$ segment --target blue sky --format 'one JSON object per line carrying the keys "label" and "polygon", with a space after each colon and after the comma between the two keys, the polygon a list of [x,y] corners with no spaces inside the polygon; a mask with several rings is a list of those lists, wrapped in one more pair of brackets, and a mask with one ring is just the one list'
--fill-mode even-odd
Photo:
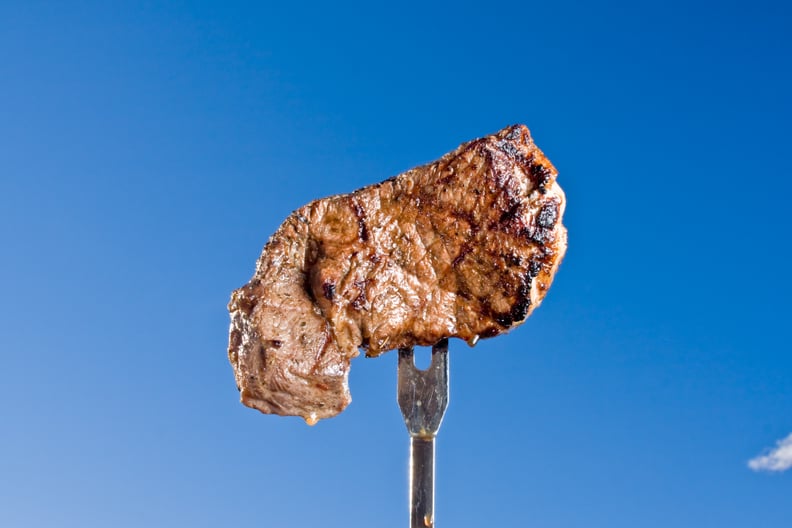
{"label": "blue sky", "polygon": [[528,322],[505,337],[480,342],[475,349],[451,342],[451,402],[438,442],[437,522],[439,526],[644,527],[789,527],[792,472],[752,472],[747,463],[792,433],[792,356],[789,351],[792,98],[792,12],[786,2],[748,2],[552,2],[337,4],[238,2],[2,2],[0,15],[0,525],[9,527],[332,526],[405,526],[407,437],[395,400],[396,356],[355,360],[351,373],[352,405],[338,417],[308,428],[301,420],[266,416],[241,406],[226,355],[229,293],[248,280],[262,245],[289,212],[316,197],[353,190],[436,158],[464,141],[523,122],[558,169],[568,200],[569,251],[549,296]]}

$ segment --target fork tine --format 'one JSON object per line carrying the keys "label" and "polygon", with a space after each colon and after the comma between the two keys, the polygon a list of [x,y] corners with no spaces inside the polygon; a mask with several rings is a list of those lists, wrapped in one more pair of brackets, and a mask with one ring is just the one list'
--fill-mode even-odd
{"label": "fork tine", "polygon": [[430,437],[435,436],[441,424],[449,400],[448,365],[448,340],[444,339],[433,346],[430,366],[425,370],[418,369],[414,363],[414,353],[412,348],[399,349],[398,372],[398,402],[408,430],[411,436]]}

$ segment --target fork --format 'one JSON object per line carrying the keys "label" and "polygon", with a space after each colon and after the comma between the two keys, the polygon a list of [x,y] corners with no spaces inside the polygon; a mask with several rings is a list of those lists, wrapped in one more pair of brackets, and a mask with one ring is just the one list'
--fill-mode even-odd
{"label": "fork", "polygon": [[425,370],[418,369],[414,362],[413,347],[399,349],[398,366],[397,398],[410,438],[410,470],[409,498],[410,506],[410,528],[434,528],[435,438],[441,424],[449,399],[449,386],[448,339],[443,339],[432,347],[432,356],[430,366]]}

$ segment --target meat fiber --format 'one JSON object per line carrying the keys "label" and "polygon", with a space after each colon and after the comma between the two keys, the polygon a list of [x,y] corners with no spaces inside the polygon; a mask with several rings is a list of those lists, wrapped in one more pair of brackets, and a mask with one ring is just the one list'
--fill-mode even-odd
{"label": "meat fiber", "polygon": [[389,350],[414,345],[429,346],[444,338],[457,337],[471,343],[501,334],[521,323],[544,298],[566,249],[566,230],[561,223],[566,198],[555,180],[556,169],[534,144],[526,127],[518,125],[464,144],[437,161],[351,193],[313,201],[291,214],[265,245],[250,283],[233,292],[229,306],[231,316],[229,354],[243,403],[266,413],[301,416],[309,423],[339,414],[351,401],[347,382],[350,362],[362,350],[371,357]]}

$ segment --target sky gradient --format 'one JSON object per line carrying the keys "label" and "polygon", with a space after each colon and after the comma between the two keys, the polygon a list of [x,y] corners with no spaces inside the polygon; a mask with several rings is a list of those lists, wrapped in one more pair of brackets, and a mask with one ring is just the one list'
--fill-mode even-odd
{"label": "sky gradient", "polygon": [[569,251],[545,302],[521,328],[473,347],[451,341],[451,401],[438,441],[436,510],[438,527],[790,527],[792,472],[755,472],[747,463],[792,434],[792,356],[789,351],[792,103],[792,12],[787,2],[747,2],[553,2],[338,4],[243,2],[0,2],[0,497],[0,526],[28,528],[294,526],[398,527],[407,525],[407,436],[396,402],[396,354],[352,362],[352,404],[342,415],[309,428],[301,419],[266,416],[241,406],[226,355],[229,292],[248,281],[264,242],[292,210],[315,198],[350,191],[435,159],[463,142],[523,122],[557,169],[568,200]]}

